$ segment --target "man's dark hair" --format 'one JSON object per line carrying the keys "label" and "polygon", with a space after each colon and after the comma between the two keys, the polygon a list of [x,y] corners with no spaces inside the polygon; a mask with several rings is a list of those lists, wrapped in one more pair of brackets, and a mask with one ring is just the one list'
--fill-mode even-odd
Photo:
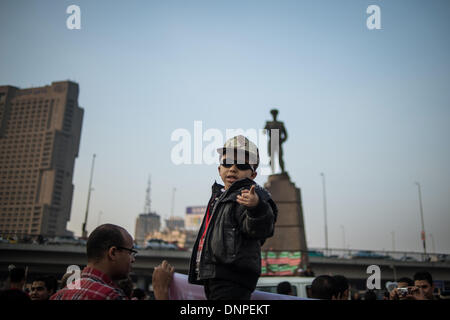
{"label": "man's dark hair", "polygon": [[19,268],[14,268],[11,270],[9,275],[11,284],[12,283],[18,283],[25,279],[25,270],[24,268],[18,267]]}
{"label": "man's dark hair", "polygon": [[49,292],[50,291],[56,292],[58,289],[58,283],[56,278],[52,276],[41,276],[36,278],[32,281],[36,281],[44,282],[45,286]]}
{"label": "man's dark hair", "polygon": [[336,275],[333,277],[336,281],[336,287],[337,293],[339,293],[342,295],[348,288],[349,290],[349,286],[347,278],[341,275]]}
{"label": "man's dark hair", "polygon": [[331,300],[333,296],[337,296],[337,288],[336,281],[333,277],[326,275],[321,275],[314,279],[311,285],[311,292],[312,298],[319,299],[324,299]]}
{"label": "man's dark hair", "polygon": [[292,289],[291,284],[287,281],[286,281],[279,283],[277,286],[277,293],[280,294],[288,295],[292,293]]}
{"label": "man's dark hair", "polygon": [[367,290],[365,293],[364,298],[364,300],[377,300],[377,296],[375,292],[376,291],[371,290]]}
{"label": "man's dark hair", "polygon": [[418,271],[414,276],[414,281],[419,280],[426,280],[432,287],[433,283],[432,277],[430,273],[426,271]]}
{"label": "man's dark hair", "polygon": [[128,277],[119,281],[117,283],[119,287],[128,298],[130,299],[132,298],[133,288],[133,283],[132,279]]}
{"label": "man's dark hair", "polygon": [[111,224],[103,224],[95,229],[90,235],[87,242],[87,253],[88,261],[97,261],[103,258],[107,250],[113,246],[124,246],[124,238],[122,232],[126,230],[119,226]]}
{"label": "man's dark hair", "polygon": [[137,298],[138,300],[142,300],[144,299],[146,295],[145,291],[139,288],[135,288],[133,291],[132,296],[133,298]]}
{"label": "man's dark hair", "polygon": [[402,282],[407,283],[408,286],[414,286],[414,281],[411,279],[407,277],[403,277],[401,278],[396,282],[398,283]]}

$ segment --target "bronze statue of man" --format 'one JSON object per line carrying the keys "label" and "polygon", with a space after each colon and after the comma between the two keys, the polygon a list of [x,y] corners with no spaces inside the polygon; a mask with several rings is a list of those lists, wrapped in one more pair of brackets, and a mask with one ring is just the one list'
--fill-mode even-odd
{"label": "bronze statue of man", "polygon": [[[280,121],[277,121],[278,110],[273,108],[270,112],[273,117],[273,121],[267,121],[264,129],[268,130],[269,137],[268,144],[268,152],[270,157],[270,161],[272,170],[272,173],[274,173],[274,154],[278,152],[279,163],[282,173],[286,172],[285,171],[283,157],[282,145],[287,139],[287,132],[285,128],[284,123]],[[278,130],[278,135],[276,132],[272,132],[273,129]],[[272,150],[272,140],[273,142],[274,150]],[[278,139],[276,141],[272,139]],[[272,137],[273,133],[275,135]]]}

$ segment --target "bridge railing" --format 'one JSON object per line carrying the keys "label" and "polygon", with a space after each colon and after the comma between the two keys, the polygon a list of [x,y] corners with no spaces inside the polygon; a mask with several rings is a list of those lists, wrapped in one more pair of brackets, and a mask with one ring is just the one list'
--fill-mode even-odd
{"label": "bridge railing", "polygon": [[408,251],[400,251],[378,250],[358,249],[324,248],[308,248],[308,255],[311,257],[321,257],[347,259],[377,259],[392,260],[410,262],[446,262],[450,263],[450,255],[442,253],[428,253]]}
{"label": "bridge railing", "polygon": [[[309,257],[319,257],[345,259],[377,259],[392,260],[410,262],[445,262],[450,264],[450,254],[438,253],[429,253],[406,251],[371,250],[365,249],[319,248],[308,248],[308,252],[302,252],[302,255],[308,254]],[[69,236],[65,237],[55,237],[43,235],[29,234],[21,234],[6,232],[2,232],[0,229],[0,243],[28,243],[45,245],[46,244],[62,244],[85,245],[87,241],[76,237]]]}

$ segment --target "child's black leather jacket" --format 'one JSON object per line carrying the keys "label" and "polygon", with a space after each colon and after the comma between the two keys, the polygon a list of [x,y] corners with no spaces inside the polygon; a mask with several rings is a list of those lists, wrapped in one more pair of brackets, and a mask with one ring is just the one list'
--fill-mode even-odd
{"label": "child's black leather jacket", "polygon": [[[267,191],[250,179],[246,178],[235,182],[224,192],[219,191],[224,187],[216,182],[212,187],[212,196],[210,201],[217,197],[219,197],[210,210],[211,218],[205,237],[203,249],[201,253],[200,270],[198,276],[196,270],[196,259],[200,238],[203,233],[205,226],[206,215],[205,215],[194,246],[190,262],[189,283],[204,284],[204,280],[211,279],[218,279],[227,280],[239,283],[254,291],[261,272],[261,247],[265,239],[272,236],[278,211],[276,205]],[[259,204],[254,208],[248,208],[236,202],[236,198],[243,189],[249,189],[255,183],[255,190],[259,198]]]}

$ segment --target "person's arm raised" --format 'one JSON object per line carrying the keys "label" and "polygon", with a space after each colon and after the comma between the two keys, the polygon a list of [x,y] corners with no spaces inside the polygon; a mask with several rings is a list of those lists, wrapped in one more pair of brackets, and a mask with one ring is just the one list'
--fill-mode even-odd
{"label": "person's arm raised", "polygon": [[152,284],[155,297],[156,300],[169,300],[169,288],[171,283],[173,279],[174,267],[169,264],[165,259],[161,264],[155,267],[152,277]]}

